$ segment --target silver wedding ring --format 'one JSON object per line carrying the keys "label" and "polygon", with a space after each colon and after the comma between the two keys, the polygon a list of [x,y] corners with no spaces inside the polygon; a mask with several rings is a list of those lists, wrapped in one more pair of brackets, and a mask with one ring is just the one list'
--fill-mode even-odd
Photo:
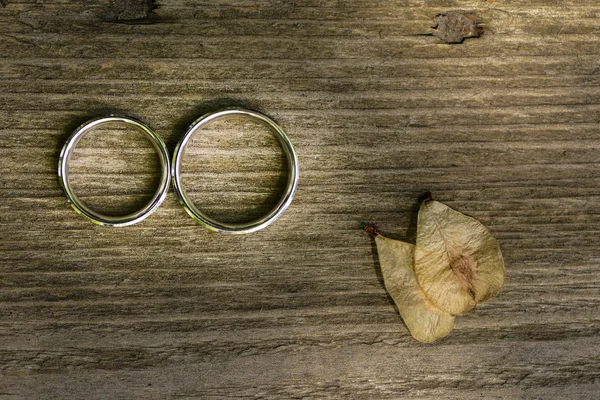
{"label": "silver wedding ring", "polygon": [[[297,189],[299,177],[299,168],[297,156],[290,140],[284,130],[270,118],[258,112],[239,108],[232,108],[207,114],[195,121],[184,135],[176,147],[172,162],[172,175],[173,185],[180,202],[190,216],[195,220],[210,230],[233,234],[241,234],[254,232],[264,228],[272,223],[281,216],[291,203]],[[182,185],[181,172],[181,166],[186,147],[194,135],[205,125],[219,118],[233,115],[248,116],[265,124],[274,131],[287,160],[288,177],[286,189],[276,206],[264,216],[254,221],[246,223],[228,223],[220,222],[200,212],[190,199]]]}
{"label": "silver wedding ring", "polygon": [[[175,150],[171,165],[168,151],[162,139],[144,123],[128,117],[112,116],[100,118],[89,121],[80,127],[69,137],[60,154],[58,169],[59,180],[63,189],[65,196],[76,212],[97,224],[105,226],[122,227],[132,225],[145,219],[157,209],[165,199],[168,191],[169,183],[171,177],[178,198],[183,207],[192,218],[209,229],[215,231],[234,234],[243,234],[257,231],[264,228],[272,223],[281,216],[291,203],[297,190],[299,178],[299,168],[297,156],[289,138],[283,129],[270,118],[256,111],[238,108],[232,108],[207,114],[195,121],[179,142]],[[206,124],[219,118],[232,115],[240,115],[250,117],[263,123],[273,130],[284,152],[287,162],[288,175],[286,188],[282,196],[274,208],[261,218],[248,223],[228,223],[220,222],[200,212],[191,200],[182,186],[181,171],[181,164],[187,146],[194,135]],[[121,123],[134,127],[145,134],[152,144],[158,154],[162,170],[160,183],[154,195],[147,205],[135,212],[124,216],[108,216],[93,210],[80,201],[72,189],[69,178],[69,161],[78,142],[86,133],[104,124]]]}
{"label": "silver wedding ring", "polygon": [[[66,197],[72,206],[78,213],[97,224],[105,226],[122,227],[132,225],[145,219],[157,209],[166,197],[170,179],[170,165],[169,154],[165,144],[161,138],[145,124],[134,119],[126,117],[110,116],[89,121],[80,127],[69,137],[60,154],[58,170],[59,179]],[[145,134],[152,144],[158,154],[162,170],[160,184],[150,202],[141,209],[131,214],[116,217],[104,215],[91,209],[81,202],[71,188],[69,177],[69,161],[75,147],[80,139],[88,132],[102,125],[115,122],[132,126]]]}

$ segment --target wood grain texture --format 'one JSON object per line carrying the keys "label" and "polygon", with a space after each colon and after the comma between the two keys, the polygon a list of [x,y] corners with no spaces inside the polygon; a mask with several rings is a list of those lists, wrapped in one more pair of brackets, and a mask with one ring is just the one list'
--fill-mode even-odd
{"label": "wood grain texture", "polygon": [[[151,18],[115,24],[113,1],[11,0],[0,11],[0,251],[0,399],[235,399],[600,399],[600,7],[596,0],[435,0],[157,1]],[[190,123],[207,111],[230,105],[250,107],[269,114],[285,128],[296,146],[301,165],[300,187],[292,206],[273,226],[245,237],[214,234],[195,224],[178,204],[172,190],[162,208],[142,223],[122,230],[97,227],[75,214],[63,197],[56,176],[58,153],[72,130],[91,117],[116,112],[141,118],[165,139],[171,151]],[[481,220],[499,240],[507,264],[507,281],[501,295],[458,321],[452,335],[431,346],[412,340],[382,285],[374,243],[360,228],[367,222],[392,238],[413,240],[418,197],[427,189],[451,207]],[[271,207],[284,182],[281,153],[268,131],[236,121],[207,129],[190,150],[187,171],[196,202],[216,216],[248,219]],[[116,212],[141,204],[152,194],[156,169],[152,148],[137,137],[115,130],[81,143],[73,169],[78,190],[90,204]],[[449,46],[432,35],[432,24],[437,14],[458,10],[472,11],[483,21],[484,35]]]}

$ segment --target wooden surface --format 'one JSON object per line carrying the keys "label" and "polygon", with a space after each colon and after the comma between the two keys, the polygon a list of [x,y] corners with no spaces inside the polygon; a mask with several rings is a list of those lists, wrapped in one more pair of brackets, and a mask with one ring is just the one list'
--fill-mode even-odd
{"label": "wooden surface", "polygon": [[[120,2],[8,0],[0,12],[0,319],[0,399],[268,399],[599,399],[600,387],[600,6],[596,0],[435,0],[157,1],[154,11],[127,10]],[[58,154],[69,133],[90,117],[117,111],[148,122],[167,141],[171,152],[187,126],[204,112],[231,105],[247,106],[269,114],[287,130],[297,149],[301,165],[300,186],[294,203],[278,222],[263,231],[242,237],[214,234],[195,224],[178,204],[172,190],[162,208],[141,224],[123,229],[102,228],[85,221],[67,205],[56,178]],[[412,240],[418,198],[427,188],[441,201],[484,222],[498,238],[506,260],[507,280],[501,295],[458,321],[452,335],[431,346],[412,340],[383,288],[372,240],[360,229],[368,222],[390,237]],[[265,129],[233,121],[210,128],[191,148],[185,170],[194,198],[202,208],[222,218],[251,218],[272,205],[286,178],[278,146]],[[115,129],[81,143],[74,160],[74,185],[88,203],[112,213],[134,208],[152,193],[157,168],[151,146],[138,137]],[[431,28],[436,15],[458,10],[470,11],[482,19],[483,36],[448,45]]]}

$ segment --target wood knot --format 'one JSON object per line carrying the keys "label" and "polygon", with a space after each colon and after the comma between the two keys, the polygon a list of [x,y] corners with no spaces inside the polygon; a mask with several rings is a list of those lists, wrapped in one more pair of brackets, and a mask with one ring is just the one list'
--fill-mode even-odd
{"label": "wood knot", "polygon": [[114,22],[121,22],[146,23],[153,19],[157,16],[153,12],[157,7],[154,0],[111,0],[111,6],[108,14],[104,19]]}
{"label": "wood knot", "polygon": [[458,44],[463,42],[465,38],[477,38],[484,34],[484,29],[479,25],[483,22],[474,12],[449,11],[451,12],[441,13],[434,18],[434,23],[431,27],[435,29],[433,35],[441,39],[450,44]]}

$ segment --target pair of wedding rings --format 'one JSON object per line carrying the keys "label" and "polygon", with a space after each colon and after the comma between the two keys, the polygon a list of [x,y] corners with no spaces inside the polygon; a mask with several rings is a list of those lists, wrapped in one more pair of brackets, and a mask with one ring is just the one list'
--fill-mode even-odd
{"label": "pair of wedding rings", "polygon": [[[89,121],[80,127],[69,137],[62,150],[59,161],[58,170],[59,179],[65,195],[75,211],[95,223],[103,226],[122,227],[132,225],[145,219],[157,209],[166,198],[171,179],[178,198],[183,207],[192,218],[210,230],[227,233],[238,234],[254,232],[266,227],[279,218],[292,202],[298,185],[299,175],[298,159],[290,139],[282,128],[270,118],[256,111],[238,108],[231,108],[204,115],[193,123],[178,143],[171,161],[167,147],[159,135],[142,122],[128,117],[112,116],[95,119]],[[242,115],[258,120],[273,130],[282,148],[287,160],[288,175],[286,188],[281,198],[272,210],[259,219],[246,223],[226,223],[217,221],[198,210],[189,197],[182,185],[181,166],[185,150],[191,139],[204,125],[219,118],[232,115]],[[69,162],[77,142],[87,133],[101,125],[108,124],[118,122],[134,127],[146,135],[153,145],[158,154],[162,170],[160,184],[151,200],[142,209],[130,214],[116,217],[104,215],[89,208],[79,199],[73,191],[69,181]]]}

